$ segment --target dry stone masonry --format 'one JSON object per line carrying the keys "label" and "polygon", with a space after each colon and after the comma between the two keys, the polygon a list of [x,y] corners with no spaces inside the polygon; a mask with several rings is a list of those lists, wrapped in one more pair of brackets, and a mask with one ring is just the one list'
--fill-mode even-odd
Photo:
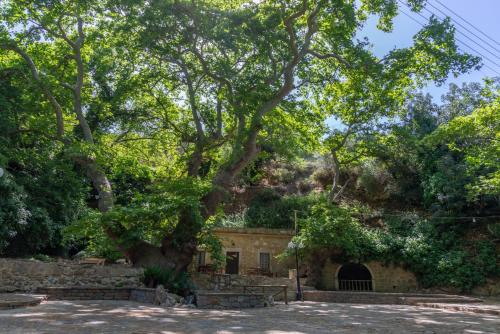
{"label": "dry stone masonry", "polygon": [[142,270],[123,265],[112,265],[100,266],[88,264],[79,264],[72,261],[44,262],[32,260],[0,258],[0,292],[25,291],[35,291],[40,288],[57,287],[104,287],[108,288],[127,287],[137,287],[141,286],[141,282]]}
{"label": "dry stone masonry", "polygon": [[268,305],[268,303],[264,294],[250,294],[223,292],[199,292],[196,297],[197,299],[197,304],[198,308],[225,309],[232,309],[249,308],[264,307]]}

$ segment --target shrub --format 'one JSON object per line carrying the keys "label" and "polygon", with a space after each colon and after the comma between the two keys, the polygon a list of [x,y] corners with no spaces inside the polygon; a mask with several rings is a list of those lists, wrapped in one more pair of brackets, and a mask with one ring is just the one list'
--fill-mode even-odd
{"label": "shrub", "polygon": [[159,285],[163,285],[167,291],[178,295],[185,296],[189,295],[194,289],[194,285],[190,279],[189,274],[185,272],[177,273],[172,269],[168,269],[162,268],[158,266],[153,266],[145,269],[143,275],[143,282],[146,286],[150,288],[154,288]]}

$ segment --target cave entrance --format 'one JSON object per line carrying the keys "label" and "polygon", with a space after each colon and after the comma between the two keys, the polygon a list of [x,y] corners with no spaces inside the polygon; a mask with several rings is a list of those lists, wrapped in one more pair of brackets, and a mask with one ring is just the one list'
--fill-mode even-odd
{"label": "cave entrance", "polygon": [[337,276],[338,284],[338,289],[342,291],[373,291],[373,287],[372,276],[370,272],[367,267],[361,264],[353,263],[349,263],[342,265],[338,272]]}

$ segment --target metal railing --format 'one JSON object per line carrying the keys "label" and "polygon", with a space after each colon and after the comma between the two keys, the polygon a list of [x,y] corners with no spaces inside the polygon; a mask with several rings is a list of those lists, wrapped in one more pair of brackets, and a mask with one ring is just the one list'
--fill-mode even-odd
{"label": "metal railing", "polygon": [[372,291],[373,289],[372,280],[338,280],[338,286],[339,290],[344,291]]}

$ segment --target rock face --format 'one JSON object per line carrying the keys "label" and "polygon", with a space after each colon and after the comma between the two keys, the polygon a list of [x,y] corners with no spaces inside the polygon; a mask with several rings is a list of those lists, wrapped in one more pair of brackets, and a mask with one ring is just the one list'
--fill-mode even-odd
{"label": "rock face", "polygon": [[141,281],[142,269],[138,269],[123,265],[111,265],[101,266],[86,264],[81,264],[71,261],[50,262],[50,263],[31,260],[18,259],[0,258],[0,292],[25,291],[34,291],[39,288],[56,287],[66,287],[70,286],[75,287],[81,286],[104,287],[137,287],[142,285]]}

